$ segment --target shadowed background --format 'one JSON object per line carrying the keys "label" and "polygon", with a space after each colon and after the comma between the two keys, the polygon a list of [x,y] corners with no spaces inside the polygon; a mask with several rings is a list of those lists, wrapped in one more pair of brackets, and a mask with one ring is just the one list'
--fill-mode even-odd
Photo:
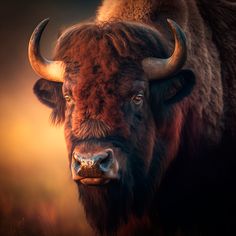
{"label": "shadowed background", "polygon": [[38,77],[32,70],[29,64],[27,56],[27,48],[30,35],[37,24],[43,19],[49,17],[51,19],[42,39],[42,52],[47,58],[51,57],[57,36],[60,30],[94,16],[100,1],[96,0],[85,1],[79,0],[56,1],[56,2],[41,0],[37,2],[17,1],[9,1],[1,3],[0,10],[0,37],[1,44],[0,57],[0,78],[1,82],[0,89],[0,165],[0,235],[28,236],[39,235],[92,235],[91,229],[87,225],[82,207],[78,201],[77,189],[71,178],[67,158],[67,153],[63,133],[63,127],[50,127],[50,109],[41,104],[33,94],[32,87]]}

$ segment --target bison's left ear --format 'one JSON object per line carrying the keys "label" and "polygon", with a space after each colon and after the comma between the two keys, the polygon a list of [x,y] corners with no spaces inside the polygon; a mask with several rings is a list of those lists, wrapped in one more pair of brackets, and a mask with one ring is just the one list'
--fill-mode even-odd
{"label": "bison's left ear", "polygon": [[41,102],[52,109],[51,118],[53,123],[61,123],[64,121],[65,113],[65,100],[62,93],[62,83],[58,82],[54,82],[43,79],[39,79],[35,84],[33,89],[35,94],[39,100]]}
{"label": "bison's left ear", "polygon": [[182,99],[190,94],[195,84],[195,77],[194,73],[190,70],[182,70],[172,78],[169,78],[171,79],[165,81],[163,97],[164,100],[163,100],[165,104],[172,104],[181,101]]}
{"label": "bison's left ear", "polygon": [[170,78],[168,78],[161,80],[152,81],[150,89],[151,89],[151,96],[152,104],[156,107],[157,104],[170,105],[178,102],[182,100],[182,99],[190,94],[195,84],[195,78],[194,73],[190,70],[181,70],[179,73]]}
{"label": "bison's left ear", "polygon": [[154,111],[156,110],[157,106],[164,106],[167,108],[172,105],[180,101],[191,93],[195,84],[195,78],[194,73],[190,70],[181,70],[181,71],[172,77],[161,80],[155,80],[150,82],[150,91],[151,105],[154,109]]}

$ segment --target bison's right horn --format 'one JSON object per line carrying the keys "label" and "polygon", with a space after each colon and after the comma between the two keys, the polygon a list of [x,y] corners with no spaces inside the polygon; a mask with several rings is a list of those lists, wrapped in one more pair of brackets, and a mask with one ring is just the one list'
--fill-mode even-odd
{"label": "bison's right horn", "polygon": [[64,62],[60,61],[52,61],[48,60],[42,56],[41,57],[40,48],[40,41],[42,33],[49,21],[49,19],[46,19],[41,22],[38,25],[35,29],[31,36],[28,48],[28,55],[30,63],[35,72],[40,76],[50,81],[63,82],[64,75],[65,71],[65,66]]}
{"label": "bison's right horn", "polygon": [[187,51],[186,40],[184,32],[183,32],[178,24],[173,21],[169,19],[168,18],[168,23],[174,35],[175,39],[175,46],[173,54],[168,58],[167,59],[153,58],[151,57],[143,59],[142,63],[143,69],[145,73],[148,77],[151,80],[162,79],[167,77],[176,73],[181,69],[185,62],[187,58]]}

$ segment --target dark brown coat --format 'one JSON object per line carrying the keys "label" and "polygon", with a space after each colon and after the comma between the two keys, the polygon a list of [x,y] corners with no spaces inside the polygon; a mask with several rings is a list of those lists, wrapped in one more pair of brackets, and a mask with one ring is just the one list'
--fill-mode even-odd
{"label": "dark brown coat", "polygon": [[[84,150],[99,149],[105,144],[113,145],[121,168],[121,182],[106,187],[96,188],[78,184],[80,194],[88,220],[97,233],[107,235],[215,235],[221,231],[225,234],[234,229],[230,213],[235,207],[232,185],[235,179],[234,169],[236,165],[233,156],[236,132],[236,69],[235,65],[236,39],[235,23],[236,17],[236,7],[234,3],[223,1],[206,1],[182,0],[178,1],[130,0],[119,1],[105,0],[98,11],[96,22],[80,24],[67,29],[58,40],[54,58],[66,62],[65,83],[49,82],[43,79],[39,80],[34,87],[35,92],[41,101],[53,109],[52,117],[55,122],[65,122],[65,133],[70,163],[73,149],[80,142]],[[187,37],[188,47],[188,58],[184,69],[166,81],[158,81],[148,82],[141,66],[142,59],[148,57],[166,58],[173,47],[173,40],[166,23],[166,18],[171,18],[181,26]],[[144,106],[138,109],[130,105],[129,100],[141,87],[145,90]],[[75,102],[66,104],[63,94],[70,93]]]}

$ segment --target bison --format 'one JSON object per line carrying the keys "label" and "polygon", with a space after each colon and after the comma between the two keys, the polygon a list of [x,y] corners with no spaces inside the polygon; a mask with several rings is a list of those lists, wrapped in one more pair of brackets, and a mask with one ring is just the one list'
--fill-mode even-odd
{"label": "bison", "polygon": [[52,109],[52,121],[58,124],[63,122],[72,177],[78,186],[80,196],[88,221],[98,235],[214,235],[222,230],[225,236],[233,227],[235,217],[229,217],[232,211],[235,216],[234,191],[235,170],[234,152],[236,129],[236,68],[234,64],[236,59],[236,4],[228,1],[186,0],[177,1],[145,0],[126,0],[122,1],[104,0],[94,21],[75,25],[65,30],[58,38],[54,57],[52,62],[41,55],[39,46],[42,33],[49,20],[44,20],[35,28],[29,43],[29,59],[32,67],[41,78],[35,84],[34,91],[40,101]]}

